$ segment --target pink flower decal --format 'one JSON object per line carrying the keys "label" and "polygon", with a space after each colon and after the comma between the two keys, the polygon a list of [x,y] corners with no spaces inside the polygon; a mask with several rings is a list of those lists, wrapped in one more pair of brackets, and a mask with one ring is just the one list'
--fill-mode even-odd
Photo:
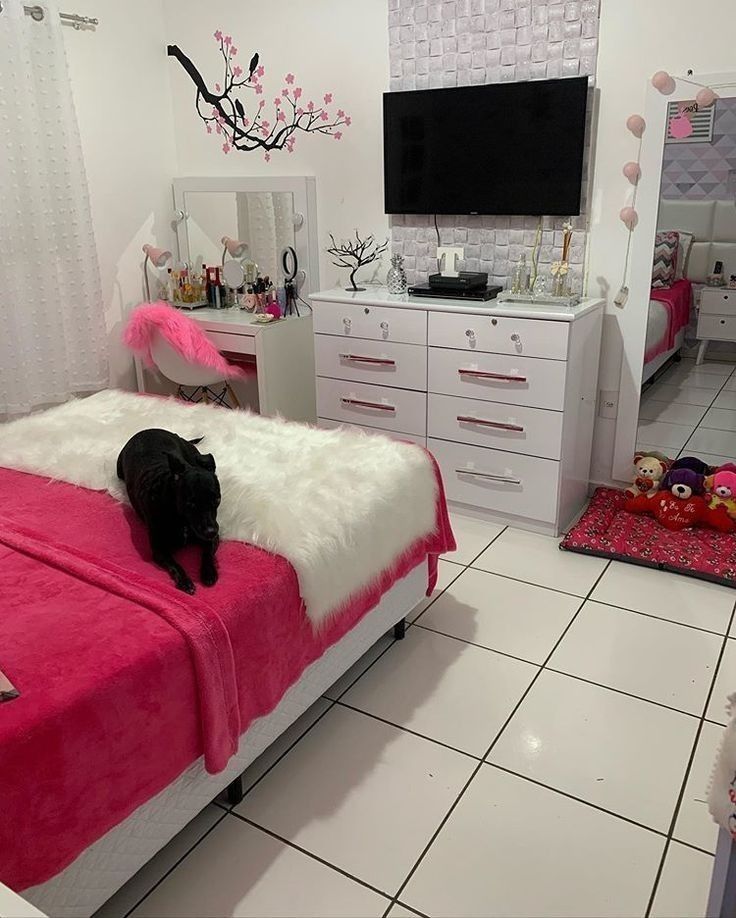
{"label": "pink flower decal", "polygon": [[264,158],[266,162],[270,162],[271,157],[269,152],[266,152],[264,156]]}
{"label": "pink flower decal", "polygon": [[237,55],[238,51],[237,47],[233,46],[232,46],[230,50],[230,54],[233,56]]}
{"label": "pink flower decal", "polygon": [[286,122],[286,117],[284,112],[283,111],[279,111],[277,118],[278,121]]}
{"label": "pink flower decal", "polygon": [[259,110],[262,109],[265,105],[265,100],[261,100],[259,103]]}
{"label": "pink flower decal", "polygon": [[351,117],[347,116],[344,117],[344,122],[346,126],[350,126],[352,122],[352,121]]}
{"label": "pink flower decal", "polygon": [[260,84],[256,84],[255,89],[256,94],[262,94],[263,90],[263,86]]}
{"label": "pink flower decal", "polygon": [[231,44],[232,40],[231,36],[225,36],[224,39],[224,43],[227,47]]}
{"label": "pink flower decal", "polygon": [[304,109],[300,107],[299,106],[296,110],[296,113],[298,117],[304,114]]}
{"label": "pink flower decal", "polygon": [[310,100],[307,105],[307,108],[309,112],[312,112],[314,109],[314,103]]}
{"label": "pink flower decal", "polygon": [[337,114],[338,119],[341,119],[345,117],[345,113],[342,109],[338,109]]}
{"label": "pink flower decal", "polygon": [[342,137],[342,132],[338,131],[337,130],[334,134],[334,138],[339,141]]}
{"label": "pink flower decal", "polygon": [[243,126],[246,127],[251,123],[247,117],[248,116],[243,116],[242,122],[243,120]]}
{"label": "pink flower decal", "polygon": [[216,131],[218,134],[222,134],[222,128],[219,122],[217,122],[216,125]]}
{"label": "pink flower decal", "polygon": [[216,83],[215,86],[215,91],[218,93],[222,92],[221,91],[221,85],[218,83]]}
{"label": "pink flower decal", "polygon": [[289,84],[293,84],[295,78],[293,73],[288,73],[285,77],[285,82]]}
{"label": "pink flower decal", "polygon": [[206,126],[207,133],[210,134],[212,133],[212,128],[211,124],[207,123]]}
{"label": "pink flower decal", "polygon": [[288,97],[288,89],[284,88],[283,90],[282,88],[281,95],[284,97]]}
{"label": "pink flower decal", "polygon": [[280,97],[276,97],[274,100],[274,104],[277,108],[278,107],[281,105],[281,99]]}
{"label": "pink flower decal", "polygon": [[302,93],[302,88],[297,86],[294,90],[293,94],[295,99],[299,99],[301,97]]}
{"label": "pink flower decal", "polygon": [[323,110],[320,116],[322,121],[327,121],[329,116],[327,112]]}
{"label": "pink flower decal", "polygon": [[233,75],[237,78],[241,76],[243,72],[242,68],[240,66],[236,66],[233,70]]}
{"label": "pink flower decal", "polygon": [[257,68],[256,73],[258,77],[263,77],[265,73],[265,69],[263,65],[262,65]]}
{"label": "pink flower decal", "polygon": [[333,95],[330,91],[330,93],[326,93],[323,98],[324,98],[324,101],[325,105],[332,103]]}
{"label": "pink flower decal", "polygon": [[269,130],[270,126],[270,122],[267,120],[263,120],[262,123],[262,128],[267,131]]}
{"label": "pink flower decal", "polygon": [[228,154],[230,150],[230,144],[226,141],[222,144],[222,149],[225,154]]}
{"label": "pink flower decal", "polygon": [[214,36],[215,38],[218,42],[222,40],[223,36],[223,35],[222,31],[218,29],[214,32]]}

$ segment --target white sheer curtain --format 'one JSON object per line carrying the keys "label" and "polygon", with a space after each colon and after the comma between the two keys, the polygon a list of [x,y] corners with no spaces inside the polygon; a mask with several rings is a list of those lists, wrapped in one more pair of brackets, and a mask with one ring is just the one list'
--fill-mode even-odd
{"label": "white sheer curtain", "polygon": [[104,388],[108,383],[107,349],[100,279],[85,170],[59,16],[55,2],[43,2],[45,16],[39,23],[23,13],[23,0],[2,0],[0,16],[0,416],[14,416],[39,406],[64,401],[73,394]]}

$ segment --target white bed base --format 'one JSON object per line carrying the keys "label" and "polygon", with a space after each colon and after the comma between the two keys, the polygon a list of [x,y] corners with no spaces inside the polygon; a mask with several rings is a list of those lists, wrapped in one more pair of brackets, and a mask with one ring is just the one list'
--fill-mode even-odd
{"label": "white bed base", "polygon": [[648,363],[644,364],[642,375],[642,386],[673,356],[681,349],[684,343],[685,335],[685,328],[683,328],[676,334],[674,347],[663,353],[658,355]]}
{"label": "white bed base", "polygon": [[239,775],[281,734],[299,717],[385,633],[409,614],[425,596],[427,583],[427,564],[422,563],[385,593],[379,604],[350,631],[305,670],[298,682],[288,690],[272,713],[255,721],[241,738],[239,750],[222,773],[211,775],[205,771],[202,758],[189,767],[179,778],[87,849],[64,871],[45,883],[26,890],[21,896],[42,911],[56,918],[88,918]]}

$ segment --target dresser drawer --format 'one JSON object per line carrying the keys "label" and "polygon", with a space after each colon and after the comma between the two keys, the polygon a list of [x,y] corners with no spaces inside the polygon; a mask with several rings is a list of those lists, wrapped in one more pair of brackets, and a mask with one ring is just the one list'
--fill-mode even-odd
{"label": "dresser drawer", "polygon": [[319,417],[423,436],[426,431],[426,395],[416,391],[317,377],[317,413]]}
{"label": "dresser drawer", "polygon": [[549,321],[478,315],[431,312],[429,316],[429,344],[434,346],[521,356],[567,360],[569,322]]}
{"label": "dresser drawer", "polygon": [[316,375],[426,391],[427,351],[426,346],[360,339],[346,341],[344,337],[319,334],[315,336]]}
{"label": "dresser drawer", "polygon": [[736,290],[704,288],[701,293],[700,310],[700,314],[727,316],[736,316]]}
{"label": "dresser drawer", "polygon": [[436,458],[442,472],[447,499],[506,514],[510,514],[553,524],[556,520],[559,471],[559,463],[552,460],[521,455],[499,450],[449,442],[430,438],[427,446]]}
{"label": "dresser drawer", "polygon": [[206,336],[217,348],[220,352],[255,355],[256,351],[255,336],[251,335],[235,334],[224,332],[205,330]]}
{"label": "dresser drawer", "polygon": [[472,354],[455,350],[434,347],[429,349],[428,388],[430,392],[468,397],[510,404],[558,410],[563,410],[566,370],[567,364],[563,361],[517,357],[480,353]]}
{"label": "dresser drawer", "polygon": [[336,421],[324,418],[318,418],[318,427],[325,429],[336,429],[340,428],[349,429],[360,430],[368,434],[380,436],[385,436],[395,440],[415,443],[423,447],[427,444],[424,436],[388,430],[381,430],[367,426],[358,424]]}
{"label": "dresser drawer", "polygon": [[701,313],[699,317],[697,328],[697,337],[701,339],[720,339],[732,341],[736,341],[736,316],[718,315],[705,315]]}
{"label": "dresser drawer", "polygon": [[334,303],[319,301],[313,301],[313,328],[316,333],[415,344],[427,344],[427,323],[426,312],[422,310],[367,306],[356,303]]}
{"label": "dresser drawer", "polygon": [[563,414],[559,412],[429,393],[427,431],[430,437],[489,447],[552,459],[560,459],[561,447]]}

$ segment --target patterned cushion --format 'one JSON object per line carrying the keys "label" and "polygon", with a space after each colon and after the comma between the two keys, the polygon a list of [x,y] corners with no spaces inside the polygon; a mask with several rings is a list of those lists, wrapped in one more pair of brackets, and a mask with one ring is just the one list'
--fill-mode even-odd
{"label": "patterned cushion", "polygon": [[679,239],[678,232],[658,232],[655,241],[652,277],[652,288],[667,288],[671,286],[675,279]]}

